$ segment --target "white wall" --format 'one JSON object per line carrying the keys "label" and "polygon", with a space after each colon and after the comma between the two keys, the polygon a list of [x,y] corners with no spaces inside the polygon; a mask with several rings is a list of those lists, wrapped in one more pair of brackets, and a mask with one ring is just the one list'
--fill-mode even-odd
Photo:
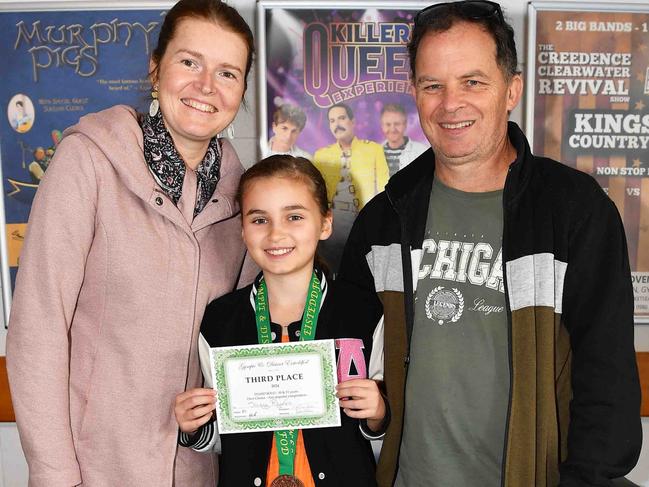
{"label": "white wall", "polygon": [[[246,97],[248,108],[241,108],[234,125],[235,133],[234,145],[244,165],[249,166],[257,160],[257,142],[258,142],[256,117],[257,109],[257,98],[255,93],[256,81],[253,73],[248,83],[249,88]],[[27,485],[26,465],[21,451],[15,426],[11,424],[0,424],[0,487],[22,487]],[[516,33],[516,40],[522,72],[526,73],[526,62],[527,10],[527,2],[523,0],[499,0]],[[644,443],[639,463],[627,478],[645,487],[649,487],[649,418],[643,418]],[[228,0],[230,4],[237,8],[254,30],[255,22],[255,0]],[[636,350],[641,351],[649,351],[649,324],[647,325],[636,325]],[[523,127],[525,99],[512,114],[512,119]],[[556,0],[556,3],[570,3],[588,5],[595,3],[591,0],[573,0],[572,2]],[[0,326],[0,355],[4,355],[5,345],[4,332]],[[625,0],[625,3],[649,5],[649,0]],[[22,4],[37,4],[40,0],[24,0]],[[117,0],[114,3],[117,8],[125,0]],[[82,1],[73,1],[67,3],[85,3]],[[614,0],[608,3],[623,3]],[[0,325],[4,319],[0,317]],[[394,0],[395,5],[400,0]]]}

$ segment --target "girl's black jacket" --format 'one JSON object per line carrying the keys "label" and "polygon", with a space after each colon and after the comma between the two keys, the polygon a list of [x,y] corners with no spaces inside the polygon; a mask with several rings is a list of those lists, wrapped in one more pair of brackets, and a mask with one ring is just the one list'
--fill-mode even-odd
{"label": "girl's black jacket", "polygon": [[[370,443],[361,433],[358,420],[350,418],[341,410],[341,427],[308,429],[302,430],[306,450],[315,485],[319,487],[352,487],[375,486],[375,463]],[[365,294],[357,288],[343,283],[331,282],[322,279],[323,297],[317,324],[315,339],[348,338],[361,338],[364,342],[365,365],[369,365],[373,335],[381,316],[380,312],[369,311],[376,308],[368,304],[377,298],[372,294]],[[201,335],[211,347],[245,345],[258,343],[253,300],[260,277],[253,284],[217,299],[207,307],[201,327]],[[237,487],[259,485],[266,486],[266,474],[273,438],[272,431],[221,435],[218,487]],[[298,341],[301,322],[289,325],[289,336],[291,341]],[[281,342],[281,327],[272,323],[273,342]]]}

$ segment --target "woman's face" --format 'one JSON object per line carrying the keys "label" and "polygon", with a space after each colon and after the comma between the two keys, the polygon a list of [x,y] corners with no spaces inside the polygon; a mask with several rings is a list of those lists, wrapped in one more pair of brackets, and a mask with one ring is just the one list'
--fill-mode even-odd
{"label": "woman's face", "polygon": [[166,126],[172,137],[175,145],[181,155],[207,150],[209,140],[229,125],[238,111],[244,92],[244,78],[248,52],[246,44],[242,37],[214,23],[203,19],[188,18],[180,20],[156,71],[156,64],[152,62],[153,84],[158,90],[158,98]]}

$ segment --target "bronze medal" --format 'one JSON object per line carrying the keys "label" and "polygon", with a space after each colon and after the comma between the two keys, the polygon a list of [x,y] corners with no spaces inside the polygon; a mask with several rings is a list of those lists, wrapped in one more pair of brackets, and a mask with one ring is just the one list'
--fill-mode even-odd
{"label": "bronze medal", "polygon": [[303,482],[296,477],[292,475],[280,475],[274,479],[271,483],[270,487],[304,487]]}
{"label": "bronze medal", "polygon": [[[296,429],[275,431],[274,440],[276,445],[279,468],[279,475],[271,481],[270,487],[305,487],[303,482],[294,475],[294,462],[298,433]],[[300,341],[314,340],[322,296],[320,281],[313,270],[305,305],[300,332]],[[272,342],[269,323],[270,319],[266,285],[263,278],[259,283],[255,300],[255,316],[258,334],[258,340],[260,344]]]}

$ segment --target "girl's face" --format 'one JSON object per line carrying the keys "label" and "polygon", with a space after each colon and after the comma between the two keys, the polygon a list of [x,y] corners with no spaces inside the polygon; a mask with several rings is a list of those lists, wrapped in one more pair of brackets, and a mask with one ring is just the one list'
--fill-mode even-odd
{"label": "girl's face", "polygon": [[246,43],[240,35],[224,29],[216,23],[203,19],[187,18],[180,21],[163,57],[157,66],[152,62],[150,68],[155,70],[152,82],[158,89],[160,106],[166,126],[179,152],[183,155],[184,149],[207,148],[210,139],[227,127],[234,118],[239,108],[244,92],[245,73],[248,51]]}
{"label": "girl's face", "polygon": [[311,273],[315,254],[318,242],[328,238],[332,231],[332,218],[330,213],[323,217],[307,183],[292,178],[282,177],[255,178],[246,187],[242,197],[242,208],[243,222],[242,233],[243,239],[253,259],[264,272],[265,277],[276,276],[303,276]]}

